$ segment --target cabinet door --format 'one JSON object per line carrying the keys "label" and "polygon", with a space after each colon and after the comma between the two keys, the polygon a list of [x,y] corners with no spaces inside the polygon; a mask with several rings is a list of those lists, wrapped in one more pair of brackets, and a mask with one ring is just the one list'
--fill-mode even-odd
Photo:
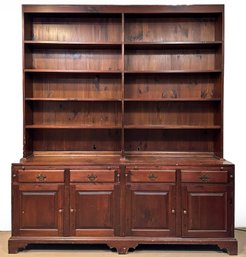
{"label": "cabinet door", "polygon": [[222,185],[186,185],[182,187],[182,233],[184,237],[216,237],[233,236],[233,190],[232,186]]}
{"label": "cabinet door", "polygon": [[176,214],[175,207],[175,185],[156,183],[158,184],[144,183],[133,183],[127,185],[126,194],[126,236],[175,236],[175,218]]}
{"label": "cabinet door", "polygon": [[76,236],[113,236],[118,233],[116,232],[117,228],[118,213],[117,202],[115,201],[119,201],[117,195],[117,188],[114,184],[110,183],[99,183],[87,184],[83,184],[71,185],[70,190],[70,230],[71,235]]}
{"label": "cabinet door", "polygon": [[41,185],[39,184],[34,185],[26,184],[13,185],[13,232],[15,235],[30,236],[61,236],[63,233],[63,201],[64,187],[60,185],[44,184]]}

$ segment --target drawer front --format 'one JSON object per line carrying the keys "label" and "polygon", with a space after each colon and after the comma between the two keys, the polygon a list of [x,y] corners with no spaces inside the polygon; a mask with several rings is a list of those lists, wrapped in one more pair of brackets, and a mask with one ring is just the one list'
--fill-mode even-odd
{"label": "drawer front", "polygon": [[18,173],[18,182],[41,183],[48,182],[46,183],[64,182],[64,171],[62,170],[19,170]]}
{"label": "drawer front", "polygon": [[133,182],[149,182],[153,183],[170,182],[175,182],[176,180],[176,171],[174,170],[130,170],[129,175],[130,173],[130,181]]}
{"label": "drawer front", "polygon": [[71,170],[70,173],[70,181],[73,182],[89,183],[104,182],[114,182],[115,180],[115,171],[113,170]]}
{"label": "drawer front", "polygon": [[201,183],[227,183],[229,182],[228,177],[228,171],[216,171],[198,170],[182,170],[181,173],[181,180],[182,182]]}

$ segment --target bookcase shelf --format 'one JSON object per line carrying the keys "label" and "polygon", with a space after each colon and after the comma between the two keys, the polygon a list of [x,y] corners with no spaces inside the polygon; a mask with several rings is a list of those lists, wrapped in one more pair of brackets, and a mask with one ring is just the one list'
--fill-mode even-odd
{"label": "bookcase shelf", "polygon": [[103,48],[108,49],[106,48],[114,49],[121,48],[122,43],[120,42],[88,42],[62,41],[51,41],[25,40],[24,42],[25,46],[31,47],[34,48],[60,48],[69,49],[73,48],[77,49],[82,48],[88,49],[93,48],[97,49],[98,48]]}
{"label": "bookcase shelf", "polygon": [[212,101],[218,102],[222,100],[219,98],[125,98],[124,101],[127,102],[146,102],[150,101],[151,102],[160,102],[164,101],[171,102],[201,102]]}
{"label": "bookcase shelf", "polygon": [[53,101],[57,102],[61,101],[76,102],[76,101],[80,102],[81,101],[89,102],[93,101],[92,102],[96,101],[100,102],[109,101],[109,102],[114,101],[121,101],[121,99],[107,98],[25,98],[26,101]]}
{"label": "bookcase shelf", "polygon": [[176,69],[172,70],[125,70],[124,72],[127,74],[162,74],[186,74],[203,73],[220,73],[223,71],[220,69],[202,69],[198,70],[192,69],[188,70],[182,69],[179,70]]}
{"label": "bookcase shelf", "polygon": [[152,124],[154,125],[150,124],[144,125],[146,124],[143,124],[139,125],[125,125],[125,128],[128,129],[220,129],[221,127],[222,126],[214,125],[204,125],[206,126],[198,125],[163,125],[157,124],[159,125]]}
{"label": "bookcase shelf", "polygon": [[120,129],[121,127],[122,126],[112,125],[106,125],[88,124],[80,124],[82,125],[76,124],[67,125],[63,124],[59,125],[59,124],[54,125],[50,124],[36,124],[34,125],[26,125],[25,127],[28,129]]}
{"label": "bookcase shelf", "polygon": [[77,69],[79,70],[72,69],[74,70],[64,69],[24,69],[24,72],[29,73],[79,73],[96,74],[121,74],[121,71],[119,70],[83,70]]}
{"label": "bookcase shelf", "polygon": [[199,42],[200,41],[194,42],[190,41],[192,42],[124,42],[124,45],[126,49],[205,49],[210,48],[215,49],[221,46],[222,46],[222,41],[206,41],[208,42],[203,41]]}

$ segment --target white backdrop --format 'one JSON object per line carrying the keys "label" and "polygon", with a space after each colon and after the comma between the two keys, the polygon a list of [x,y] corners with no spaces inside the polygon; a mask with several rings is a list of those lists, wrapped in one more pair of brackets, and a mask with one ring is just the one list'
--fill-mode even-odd
{"label": "white backdrop", "polygon": [[[181,5],[196,4],[215,4],[215,2],[210,0],[202,1],[181,1],[175,0],[163,1],[140,1],[136,0],[100,1],[92,0],[88,1],[74,1],[70,0],[44,1],[37,0],[33,1],[10,0],[8,1],[2,1],[0,12],[0,121],[0,207],[0,230],[10,230],[11,226],[11,201],[10,178],[10,168],[12,162],[18,162],[22,155],[22,47],[21,43],[22,38],[21,7],[22,4],[127,4],[168,4],[173,5],[177,4]],[[246,95],[245,70],[246,66],[245,29],[246,22],[244,1],[240,0],[236,0],[232,1],[228,0],[220,1],[216,0],[216,4],[225,4],[225,79],[224,138],[224,157],[236,164],[236,226],[241,227],[246,227],[246,206],[245,202],[246,182],[246,163],[244,159],[244,150],[246,142],[246,131],[245,127],[246,111]]]}

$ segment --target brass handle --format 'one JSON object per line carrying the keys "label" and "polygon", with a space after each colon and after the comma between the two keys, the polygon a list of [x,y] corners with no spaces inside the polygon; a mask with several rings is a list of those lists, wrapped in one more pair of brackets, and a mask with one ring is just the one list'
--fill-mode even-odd
{"label": "brass handle", "polygon": [[187,210],[183,210],[183,212],[186,216],[187,213]]}
{"label": "brass handle", "polygon": [[36,177],[39,182],[44,182],[46,179],[46,175],[42,174],[38,174]]}
{"label": "brass handle", "polygon": [[203,174],[199,177],[202,182],[208,182],[209,178],[207,175]]}
{"label": "brass handle", "polygon": [[159,177],[157,176],[153,173],[151,173],[148,177],[151,181],[154,181]]}
{"label": "brass handle", "polygon": [[89,181],[92,182],[96,181],[97,177],[95,174],[91,174],[87,176]]}

